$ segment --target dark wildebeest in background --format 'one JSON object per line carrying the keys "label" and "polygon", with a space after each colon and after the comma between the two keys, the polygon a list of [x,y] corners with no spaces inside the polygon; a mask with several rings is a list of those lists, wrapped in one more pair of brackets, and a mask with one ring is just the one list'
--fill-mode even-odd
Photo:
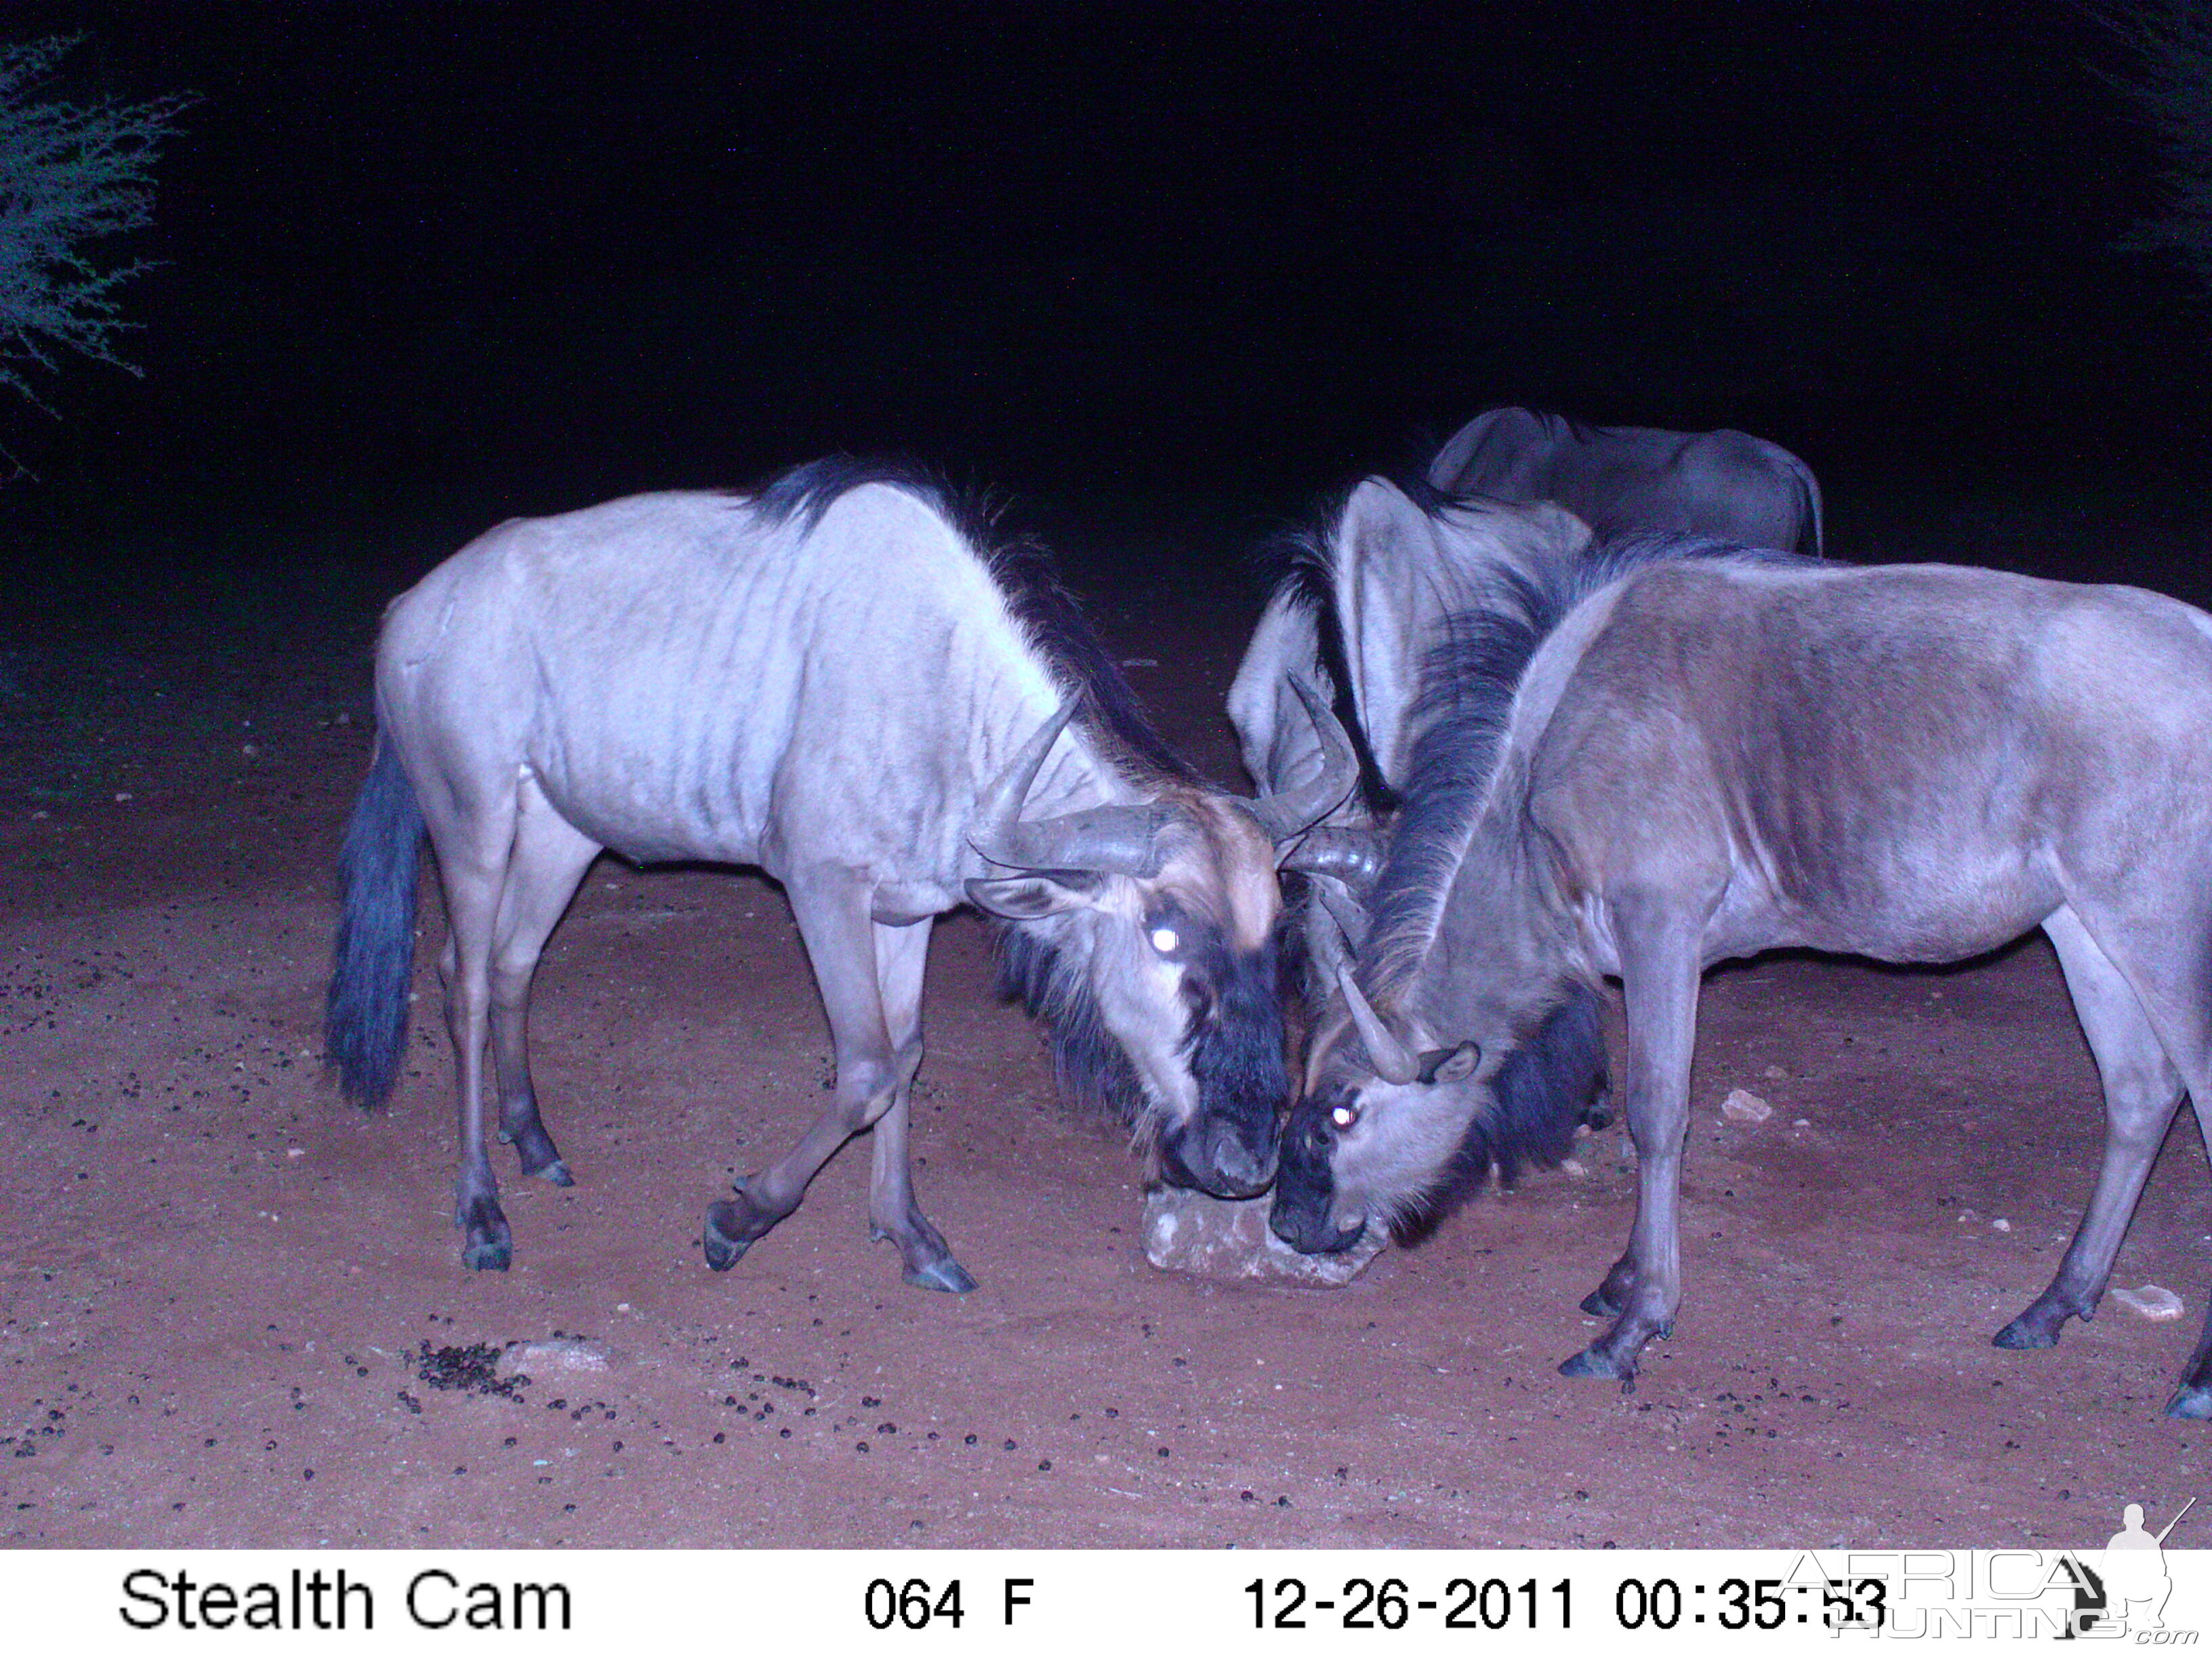
{"label": "dark wildebeest in background", "polygon": [[[1432,510],[1425,524],[1407,526],[1395,515],[1331,514],[1322,533],[1294,545],[1234,679],[1227,703],[1248,773],[1265,788],[1313,774],[1322,759],[1293,680],[1328,684],[1363,751],[1364,790],[1332,815],[1332,823],[1357,823],[1387,812],[1404,780],[1412,690],[1440,621],[1486,604],[1500,574],[1532,554],[1573,559],[1592,536],[1540,528],[1540,520],[1477,513],[1482,501],[1529,507],[1548,501],[1566,507],[1602,542],[1643,532],[1680,532],[1817,556],[1822,552],[1821,492],[1807,464],[1778,445],[1733,429],[1693,434],[1638,428],[1586,426],[1556,415],[1505,406],[1478,415],[1443,445],[1413,490]],[[1447,517],[1437,495],[1463,510]]]}
{"label": "dark wildebeest in background", "polygon": [[1200,783],[1146,725],[1111,659],[1032,553],[987,557],[932,485],[909,471],[834,461],[799,469],[755,496],[661,493],[495,528],[446,562],[390,607],[377,656],[378,751],[344,844],[344,907],[329,1005],[330,1051],[348,1094],[367,1104],[388,1095],[404,1043],[420,839],[431,839],[450,921],[441,966],[457,1060],[461,1149],[456,1214],[471,1267],[505,1268],[512,1244],[483,1142],[480,1073],[488,1034],[496,1066],[501,1127],[527,1172],[567,1185],[570,1176],[540,1120],[524,1051],[528,988],[542,948],[592,860],[605,848],[639,862],[700,860],[759,866],[785,885],[829,1017],[836,1063],[836,1099],[792,1152],[708,1212],[707,1258],[724,1268],[796,1206],[812,1176],[845,1139],[873,1127],[871,1223],[898,1247],[908,1283],[963,1291],[973,1283],[918,1207],[907,1163],[908,1091],[921,1058],[920,997],[932,918],[968,901],[1003,919],[1008,981],[1053,1024],[1062,1078],[1118,1103],[1156,1144],[1169,1176],[1231,1196],[1259,1192],[1272,1177],[1277,1119],[1288,1095],[1276,960],[1276,847],[1333,806],[1354,781],[1351,745],[1313,696],[1331,763],[1305,789],[1249,803]]}
{"label": "dark wildebeest in background", "polygon": [[[1517,1118],[1495,1080],[1577,988],[1620,977],[1630,1036],[1626,1107],[1638,1159],[1638,1212],[1628,1248],[1584,1306],[1615,1322],[1563,1370],[1632,1379],[1644,1345],[1669,1331],[1680,1299],[1677,1206],[1699,978],[1708,965],[1784,945],[1908,963],[1959,962],[2040,926],[2054,945],[2106,1090],[2104,1164],[2087,1212],[2050,1286],[1996,1338],[2009,1348],[2051,1346],[2068,1317],[2093,1314],[2157,1148],[2185,1091],[2212,1134],[2212,797],[2202,759],[2212,719],[2212,617],[2158,595],[1938,565],[1842,569],[1686,538],[1644,538],[1527,572],[1519,606],[1471,612],[1433,653],[1422,684],[1407,798],[1330,1015],[1308,1062],[1304,1096],[1285,1126],[1273,1220],[1298,1249],[1330,1249],[1426,1201],[1475,1144],[1498,1158],[1553,1152],[1567,1127]],[[2167,1412],[2212,1417],[2212,1318]]]}
{"label": "dark wildebeest in background", "polygon": [[1428,483],[1446,494],[1479,495],[1520,506],[1550,501],[1566,507],[1589,524],[1601,543],[1642,532],[1674,531],[1816,556],[1824,552],[1820,489],[1809,467],[1794,453],[1768,441],[1731,428],[1694,434],[1635,427],[1589,426],[1552,413],[1503,406],[1479,415],[1446,442],[1429,465]]}

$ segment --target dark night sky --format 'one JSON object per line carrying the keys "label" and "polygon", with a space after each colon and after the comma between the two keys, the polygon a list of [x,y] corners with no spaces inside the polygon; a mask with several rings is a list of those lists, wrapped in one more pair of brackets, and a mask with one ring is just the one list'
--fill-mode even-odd
{"label": "dark night sky", "polygon": [[900,449],[1024,493],[1298,496],[1382,463],[1492,402],[1539,401],[1594,419],[1758,429],[1829,468],[1939,453],[1986,465],[2150,468],[2203,454],[2212,310],[2166,263],[2113,246],[2152,204],[2156,155],[2105,72],[2124,64],[2117,40],[2081,7],[1920,3],[1619,5],[1175,7],[1050,0],[992,6],[58,4],[10,0],[9,37],[87,28],[78,85],[133,96],[188,88],[203,96],[162,165],[157,224],[140,246],[168,263],[130,295],[143,381],[79,364],[47,386],[63,420],[9,414],[6,442],[39,471],[0,510],[128,536],[215,515],[278,526],[318,514],[477,522],[661,484],[740,482],[825,449]]}

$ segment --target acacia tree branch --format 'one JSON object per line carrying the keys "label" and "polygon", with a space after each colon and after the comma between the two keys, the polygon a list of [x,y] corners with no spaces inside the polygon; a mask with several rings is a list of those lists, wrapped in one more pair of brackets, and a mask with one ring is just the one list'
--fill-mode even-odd
{"label": "acacia tree branch", "polygon": [[146,226],[152,217],[153,171],[163,142],[175,134],[175,119],[194,100],[180,95],[129,103],[109,96],[89,104],[41,95],[60,62],[82,39],[59,36],[0,49],[0,384],[44,408],[25,371],[56,369],[58,354],[70,350],[136,374],[117,351],[117,336],[135,325],[123,318],[115,290],[151,266],[144,258],[114,264],[97,246]]}
{"label": "acacia tree branch", "polygon": [[2166,159],[2161,179],[2163,203],[2158,216],[2141,224],[2123,246],[2140,249],[2164,249],[2178,253],[2205,285],[2212,287],[2212,0],[2136,0],[2100,14],[2126,41],[2136,58],[2134,71],[2112,77],[2118,86],[2136,104],[2157,134]]}

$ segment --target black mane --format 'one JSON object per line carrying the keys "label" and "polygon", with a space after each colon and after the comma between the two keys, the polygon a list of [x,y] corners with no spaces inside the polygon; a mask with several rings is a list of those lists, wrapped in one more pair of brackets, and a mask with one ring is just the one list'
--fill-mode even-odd
{"label": "black mane", "polygon": [[803,532],[811,532],[838,499],[870,483],[891,486],[919,500],[946,520],[984,562],[1026,636],[1060,678],[1085,693],[1078,720],[1127,759],[1157,779],[1194,782],[1197,775],[1162,739],[1114,656],[1060,580],[1049,552],[1031,538],[1003,538],[997,532],[998,508],[986,497],[957,490],[935,470],[904,457],[863,458],[838,453],[793,467],[748,495],[747,506],[765,526],[779,526],[796,520]]}

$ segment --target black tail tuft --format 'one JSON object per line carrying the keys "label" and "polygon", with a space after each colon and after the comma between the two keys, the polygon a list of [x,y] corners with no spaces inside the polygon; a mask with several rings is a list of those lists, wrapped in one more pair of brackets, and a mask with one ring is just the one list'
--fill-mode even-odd
{"label": "black tail tuft", "polygon": [[339,861],[343,906],[325,1010],[326,1063],[336,1071],[344,1097],[366,1110],[380,1106],[391,1094],[404,1050],[413,960],[418,866],[424,825],[418,801],[392,746],[381,741],[349,826]]}

